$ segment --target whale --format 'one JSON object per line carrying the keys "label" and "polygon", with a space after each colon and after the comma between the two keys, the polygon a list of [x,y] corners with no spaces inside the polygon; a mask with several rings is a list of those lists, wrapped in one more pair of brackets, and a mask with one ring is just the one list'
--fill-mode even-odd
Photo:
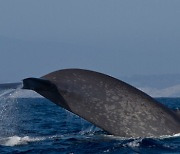
{"label": "whale", "polygon": [[132,86],[131,85],[113,77],[105,74],[89,70],[79,69],[63,69],[48,74],[43,76],[39,78],[30,77],[23,80],[23,89],[33,90],[54,103],[59,106],[71,112],[88,121],[110,134],[121,137],[159,137],[165,135],[172,135],[180,133],[180,116],[174,111],[170,109],[145,93]]}

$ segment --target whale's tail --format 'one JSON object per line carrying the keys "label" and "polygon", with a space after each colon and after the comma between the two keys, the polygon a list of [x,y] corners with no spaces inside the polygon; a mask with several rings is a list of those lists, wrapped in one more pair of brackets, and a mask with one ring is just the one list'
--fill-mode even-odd
{"label": "whale's tail", "polygon": [[171,110],[165,106],[161,104],[143,92],[128,84],[124,82],[107,75],[97,72],[79,69],[67,69],[50,73],[40,78],[28,78],[23,80],[23,89],[30,89],[35,91],[56,104],[76,114],[106,131],[114,135],[125,137],[143,137],[152,136],[171,135],[180,132],[180,117]]}

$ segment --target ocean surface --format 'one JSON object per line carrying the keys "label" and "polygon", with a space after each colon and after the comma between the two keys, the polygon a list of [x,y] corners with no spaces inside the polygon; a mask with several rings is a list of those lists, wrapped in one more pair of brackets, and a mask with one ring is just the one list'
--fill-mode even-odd
{"label": "ocean surface", "polygon": [[[74,154],[89,153],[98,153],[96,154],[105,153],[162,153],[180,153],[180,135],[168,136],[164,136],[157,138],[126,138],[116,137],[108,134],[102,130],[96,127],[90,123],[71,113],[57,106],[46,99],[41,97],[34,97],[26,95],[26,98],[23,98],[24,95],[22,90],[18,89],[0,89],[0,154],[7,153],[45,153],[49,154],[54,153]],[[176,109],[180,108],[180,98],[156,98],[156,99],[170,108]],[[18,94],[21,94],[21,97],[18,97]]]}

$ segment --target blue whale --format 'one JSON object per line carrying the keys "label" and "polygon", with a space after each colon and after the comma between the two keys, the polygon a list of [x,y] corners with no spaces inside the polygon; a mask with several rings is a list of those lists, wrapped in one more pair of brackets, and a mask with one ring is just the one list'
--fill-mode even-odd
{"label": "blue whale", "polygon": [[128,84],[110,76],[100,73],[92,71],[80,69],[65,69],[50,73],[40,78],[27,78],[23,80],[23,88],[33,90],[56,104],[69,111],[81,117],[97,126],[102,129],[113,135],[123,137],[158,137],[164,135],[171,135],[175,134],[180,133],[180,117],[175,112],[163,105],[158,102],[154,99],[143,92]]}

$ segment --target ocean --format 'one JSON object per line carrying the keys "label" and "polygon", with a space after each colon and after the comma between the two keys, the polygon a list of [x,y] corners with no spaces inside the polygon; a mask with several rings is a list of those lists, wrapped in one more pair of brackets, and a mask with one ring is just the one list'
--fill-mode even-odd
{"label": "ocean", "polygon": [[[18,92],[22,94],[24,92],[11,89],[5,89],[0,91],[0,154],[7,153],[45,153],[49,154],[58,153],[70,154],[93,153],[118,153],[116,154],[130,153],[180,153],[180,135],[178,134],[171,136],[164,136],[157,138],[128,138],[116,137],[107,133],[88,122],[77,116],[71,113],[52,103],[48,100],[44,98],[40,97],[16,97]],[[175,109],[180,108],[180,98],[154,98],[156,99],[170,108]],[[13,94],[16,92],[16,95]]]}

